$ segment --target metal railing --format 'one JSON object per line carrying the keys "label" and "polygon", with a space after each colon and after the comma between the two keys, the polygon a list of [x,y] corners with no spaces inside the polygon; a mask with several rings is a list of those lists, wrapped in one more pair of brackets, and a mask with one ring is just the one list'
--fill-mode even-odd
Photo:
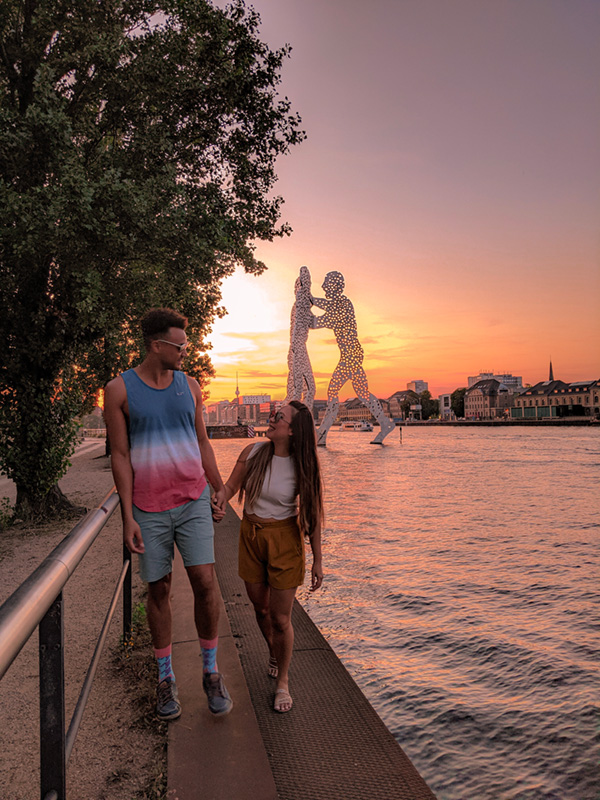
{"label": "metal railing", "polygon": [[123,640],[128,641],[131,634],[132,605],[131,594],[131,557],[127,548],[123,547],[123,566],[67,732],[65,726],[64,668],[64,635],[62,590],[108,520],[119,504],[118,493],[113,489],[98,508],[88,513],[0,608],[0,679],[2,678],[34,631],[39,625],[40,778],[40,797],[44,800],[66,800],[66,768],[90,692],[101,654],[120,594],[123,589]]}

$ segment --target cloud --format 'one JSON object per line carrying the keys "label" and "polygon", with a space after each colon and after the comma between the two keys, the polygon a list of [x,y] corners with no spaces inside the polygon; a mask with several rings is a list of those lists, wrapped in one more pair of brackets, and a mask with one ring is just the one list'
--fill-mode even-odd
{"label": "cloud", "polygon": [[375,344],[379,343],[382,339],[382,337],[380,336],[371,336],[367,337],[361,337],[360,341],[362,345],[369,344]]}
{"label": "cloud", "polygon": [[287,380],[287,371],[279,373],[271,370],[267,371],[257,370],[248,370],[242,369],[240,372],[240,378],[249,379],[265,378]]}
{"label": "cloud", "polygon": [[286,329],[279,329],[267,332],[242,332],[238,331],[234,332],[230,331],[221,333],[224,338],[248,340],[252,342],[266,340],[283,337],[289,338],[289,331]]}

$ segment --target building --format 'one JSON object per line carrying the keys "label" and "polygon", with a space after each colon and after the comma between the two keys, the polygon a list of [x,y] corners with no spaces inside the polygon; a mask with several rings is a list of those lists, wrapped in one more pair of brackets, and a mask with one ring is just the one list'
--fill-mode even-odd
{"label": "building", "polygon": [[[375,422],[376,420],[369,409],[363,403],[359,398],[353,398],[341,404],[337,417],[337,421],[343,422],[348,421],[366,421]],[[389,417],[389,404],[387,400],[378,398],[380,404],[385,415]]]}
{"label": "building", "polygon": [[386,400],[389,408],[389,416],[396,422],[404,420],[408,416],[410,416],[410,406],[418,405],[420,398],[414,390],[408,389],[398,391],[393,394]]}
{"label": "building", "polygon": [[483,372],[476,376],[468,376],[468,388],[472,387],[481,380],[489,380],[493,379],[505,385],[511,392],[520,392],[524,389],[522,378],[521,376],[514,376],[509,373],[496,374],[488,372],[484,373]]}
{"label": "building", "polygon": [[339,410],[337,419],[342,422],[347,421],[360,421],[364,420],[373,422],[374,418],[368,408],[363,404],[361,400],[357,398],[353,398],[341,404]]}
{"label": "building", "polygon": [[238,412],[239,408],[237,402],[230,402],[226,400],[211,405],[207,407],[208,421],[208,425],[236,424],[238,419]]}
{"label": "building", "polygon": [[581,417],[595,417],[600,418],[600,380],[595,380],[576,382],[569,384],[559,380],[548,380],[527,388],[515,398],[515,404],[511,411],[512,419],[539,419]]}
{"label": "building", "polygon": [[407,390],[410,390],[420,395],[423,392],[428,390],[428,382],[421,380],[414,380],[407,383]]}
{"label": "building", "polygon": [[251,405],[267,403],[271,401],[271,395],[243,395],[241,398],[241,404],[246,405]]}
{"label": "building", "polygon": [[451,394],[449,393],[439,395],[438,399],[439,407],[439,413],[440,419],[445,420],[449,420],[454,418],[454,414],[452,410],[451,403]]}
{"label": "building", "polygon": [[480,420],[498,419],[507,418],[510,413],[510,409],[513,404],[513,395],[509,388],[497,380],[493,378],[479,381],[466,390],[464,400],[464,411],[465,419]]}
{"label": "building", "polygon": [[243,404],[239,406],[238,413],[238,421],[242,423],[257,423],[259,419],[260,404]]}

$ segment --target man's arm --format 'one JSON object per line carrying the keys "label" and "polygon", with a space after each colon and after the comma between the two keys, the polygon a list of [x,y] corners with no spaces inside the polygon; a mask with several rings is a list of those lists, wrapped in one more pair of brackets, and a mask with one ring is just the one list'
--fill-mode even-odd
{"label": "man's arm", "polygon": [[118,377],[107,384],[105,391],[105,403],[104,414],[111,450],[111,467],[120,501],[123,524],[123,535],[124,541],[131,553],[144,553],[144,546],[140,529],[133,517],[133,472],[131,464],[125,412],[125,406],[127,397],[125,385],[122,378]]}
{"label": "man's arm", "polygon": [[208,480],[214,491],[213,502],[217,509],[224,513],[226,509],[226,502],[224,484],[219,471],[213,449],[207,434],[202,414],[202,397],[200,387],[197,381],[188,376],[188,383],[196,402],[195,425],[203,466]]}

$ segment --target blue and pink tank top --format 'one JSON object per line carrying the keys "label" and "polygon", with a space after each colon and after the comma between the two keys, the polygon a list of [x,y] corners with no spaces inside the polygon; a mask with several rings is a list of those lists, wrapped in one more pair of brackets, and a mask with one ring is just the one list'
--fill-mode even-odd
{"label": "blue and pink tank top", "polygon": [[165,511],[199,498],[207,484],[201,458],[195,425],[195,403],[185,374],[174,370],[172,383],[166,389],[156,389],[147,385],[132,369],[121,374],[126,386],[129,417],[130,458],[133,470],[133,503],[145,512]]}

